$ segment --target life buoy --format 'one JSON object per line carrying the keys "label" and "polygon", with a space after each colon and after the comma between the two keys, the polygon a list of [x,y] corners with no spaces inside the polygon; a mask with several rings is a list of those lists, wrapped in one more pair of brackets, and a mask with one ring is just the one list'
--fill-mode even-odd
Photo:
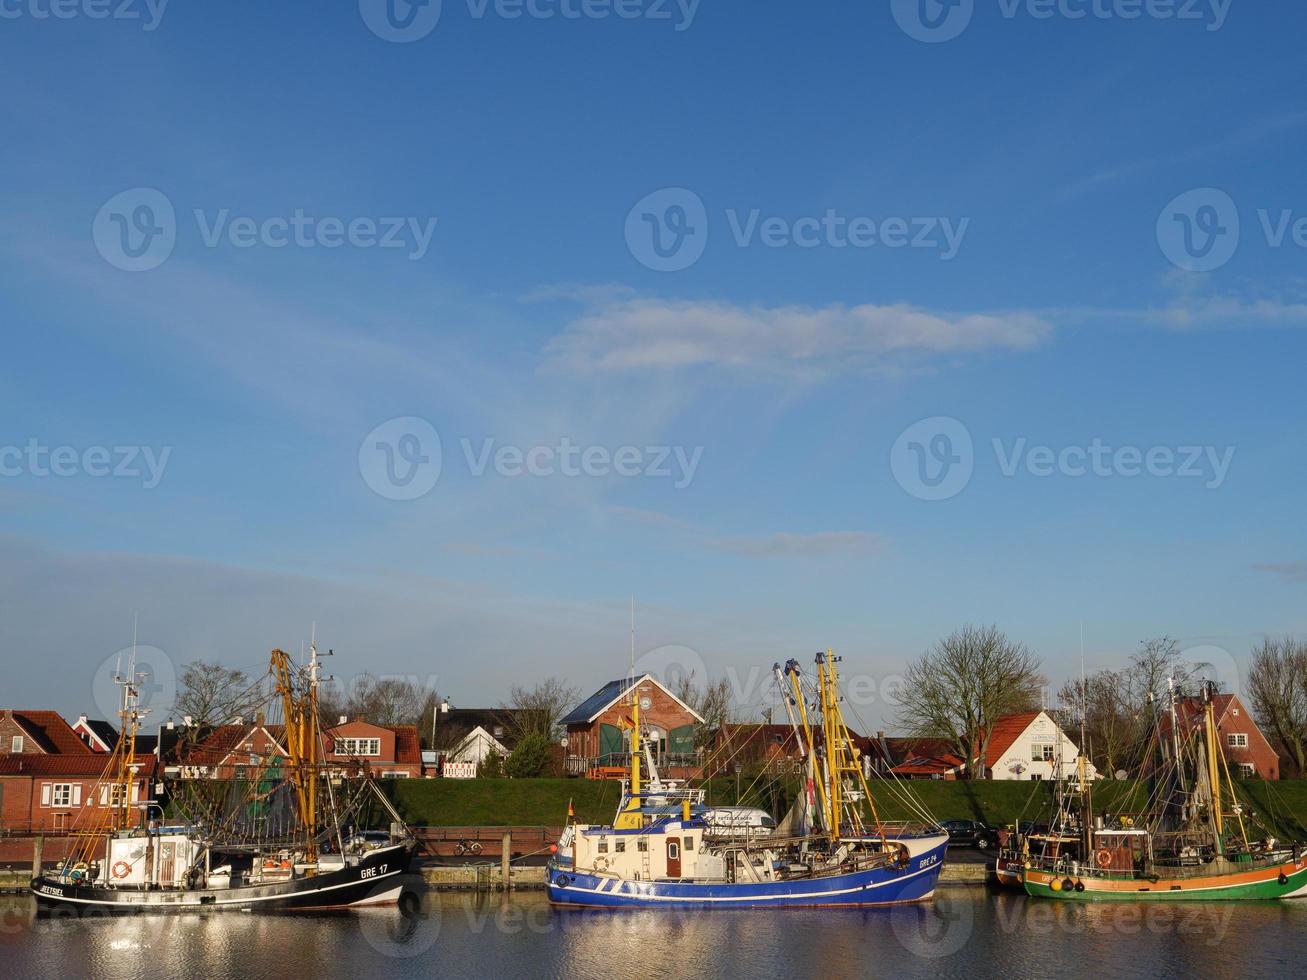
{"label": "life buoy", "polygon": [[555,879],[556,886],[563,888],[567,887],[570,883],[570,879],[565,875],[560,874]]}
{"label": "life buoy", "polygon": [[1105,849],[1101,849],[1095,853],[1095,862],[1098,867],[1104,869],[1108,868],[1112,862],[1112,856],[1111,852]]}
{"label": "life buoy", "polygon": [[128,862],[120,860],[113,865],[112,870],[112,876],[115,878],[124,878],[130,875],[131,871],[131,866]]}
{"label": "life buoy", "polygon": [[608,858],[604,856],[599,856],[595,858],[594,864],[595,870],[604,871],[608,870],[610,863]]}

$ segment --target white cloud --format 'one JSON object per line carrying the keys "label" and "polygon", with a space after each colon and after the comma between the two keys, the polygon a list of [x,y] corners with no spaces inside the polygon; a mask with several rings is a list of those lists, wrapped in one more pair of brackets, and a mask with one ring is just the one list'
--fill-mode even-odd
{"label": "white cloud", "polygon": [[909,305],[745,306],[721,302],[612,297],[591,307],[548,344],[545,354],[556,364],[582,372],[683,368],[710,365],[785,373],[868,369],[896,356],[919,357],[996,350],[1029,350],[1048,338],[1053,326],[1040,315],[1025,312],[953,314],[931,312]]}

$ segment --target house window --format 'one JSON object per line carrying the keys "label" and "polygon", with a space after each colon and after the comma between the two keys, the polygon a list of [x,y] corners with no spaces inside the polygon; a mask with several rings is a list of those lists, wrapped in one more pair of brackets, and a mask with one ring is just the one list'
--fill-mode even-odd
{"label": "house window", "polygon": [[381,755],[380,738],[336,738],[335,743],[335,750],[337,754],[361,757],[376,757]]}
{"label": "house window", "polygon": [[68,783],[56,783],[51,785],[51,806],[60,807],[72,806],[74,795],[74,784]]}
{"label": "house window", "polygon": [[1239,763],[1238,766],[1240,777],[1246,779],[1250,779],[1256,777],[1256,769],[1254,764],[1248,763]]}
{"label": "house window", "polygon": [[120,783],[115,783],[101,788],[100,801],[102,806],[111,806],[116,807],[121,806],[123,799],[123,785]]}
{"label": "house window", "polygon": [[1032,749],[1031,760],[1037,762],[1050,762],[1054,760],[1054,747],[1053,743],[1040,742],[1032,743]]}
{"label": "house window", "polygon": [[1227,743],[1230,748],[1248,748],[1248,737],[1246,733],[1231,732],[1227,734]]}
{"label": "house window", "polygon": [[24,737],[20,735],[11,737],[11,753],[22,753],[24,750]]}

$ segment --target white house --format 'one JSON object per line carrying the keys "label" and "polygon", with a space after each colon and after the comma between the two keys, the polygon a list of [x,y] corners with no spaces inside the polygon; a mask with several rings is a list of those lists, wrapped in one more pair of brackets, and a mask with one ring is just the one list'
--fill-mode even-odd
{"label": "white house", "polygon": [[503,743],[484,728],[478,725],[472,729],[444,759],[444,768],[455,767],[445,774],[452,775],[465,775],[458,768],[471,766],[473,773],[493,751],[505,759],[509,753]]}
{"label": "white house", "polygon": [[[1022,780],[1066,778],[1076,775],[1080,750],[1044,710],[1003,717],[996,722],[986,752],[987,777],[997,780]],[[1086,760],[1088,778],[1098,778],[1091,762]]]}

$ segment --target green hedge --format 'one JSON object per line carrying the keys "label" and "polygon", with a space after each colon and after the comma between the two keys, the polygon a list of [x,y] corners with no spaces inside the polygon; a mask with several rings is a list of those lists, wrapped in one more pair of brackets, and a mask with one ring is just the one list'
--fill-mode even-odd
{"label": "green hedge", "polygon": [[[543,779],[388,780],[388,790],[404,820],[415,826],[460,826],[561,825],[565,821],[569,798],[580,821],[605,824],[613,817],[621,789],[615,780]],[[1045,802],[1051,799],[1052,784],[1026,781],[912,781],[907,785],[937,819],[976,818],[1001,826],[1019,819],[1040,819]],[[1275,782],[1247,781],[1239,784],[1254,811],[1269,823],[1282,839],[1307,839],[1307,779]],[[798,788],[796,781],[769,782],[741,777],[737,801],[735,778],[721,777],[706,783],[710,803],[756,805],[778,814],[787,808]],[[1095,811],[1138,811],[1146,804],[1146,787],[1136,782],[1099,781],[1094,788]],[[870,783],[879,812],[886,819],[906,819],[913,816],[883,782]]]}

